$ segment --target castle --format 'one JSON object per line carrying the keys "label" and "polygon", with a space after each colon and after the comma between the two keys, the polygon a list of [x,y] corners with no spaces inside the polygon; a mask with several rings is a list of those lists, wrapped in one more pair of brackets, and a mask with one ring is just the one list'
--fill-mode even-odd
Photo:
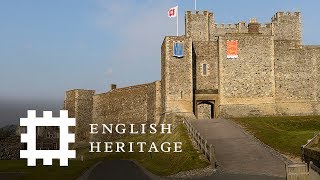
{"label": "castle", "polygon": [[86,141],[89,137],[88,123],[158,123],[170,119],[171,115],[179,115],[192,118],[205,119],[209,118],[226,117],[301,115],[320,115],[320,46],[306,46],[302,44],[302,25],[300,12],[278,12],[272,18],[270,23],[263,25],[259,23],[255,19],[251,19],[249,23],[241,22],[234,25],[215,24],[213,13],[206,11],[193,13],[188,10],[185,15],[185,36],[165,36],[161,49],[161,81],[118,89],[112,84],[111,91],[97,95],[94,90],[71,90],[66,92],[65,109],[69,110],[69,115],[77,118],[76,141]]}

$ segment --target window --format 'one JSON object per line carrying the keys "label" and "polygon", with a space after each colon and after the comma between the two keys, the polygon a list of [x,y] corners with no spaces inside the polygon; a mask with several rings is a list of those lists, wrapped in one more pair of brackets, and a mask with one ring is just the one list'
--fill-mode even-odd
{"label": "window", "polygon": [[207,74],[207,64],[203,64],[202,71],[202,73],[205,77]]}

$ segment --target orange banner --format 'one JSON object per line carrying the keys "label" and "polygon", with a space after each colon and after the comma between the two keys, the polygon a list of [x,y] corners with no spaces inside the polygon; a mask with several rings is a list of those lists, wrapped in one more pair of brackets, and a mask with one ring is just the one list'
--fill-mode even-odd
{"label": "orange banner", "polygon": [[227,43],[227,58],[238,58],[238,41],[236,40],[228,40]]}

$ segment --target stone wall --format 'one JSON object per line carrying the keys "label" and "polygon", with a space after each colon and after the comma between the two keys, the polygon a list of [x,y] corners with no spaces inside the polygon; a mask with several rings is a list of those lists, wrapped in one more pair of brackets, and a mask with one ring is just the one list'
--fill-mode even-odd
{"label": "stone wall", "polygon": [[272,116],[277,115],[277,113],[276,108],[274,103],[263,103],[259,104],[257,101],[253,102],[247,102],[244,100],[245,103],[243,104],[229,104],[221,105],[220,108],[220,117],[226,117],[224,118],[235,117],[245,117],[264,116]]}
{"label": "stone wall", "polygon": [[299,12],[277,12],[272,18],[272,27],[273,33],[275,37],[274,39],[277,40],[289,40],[296,43],[298,45],[302,45],[302,30],[301,17],[301,13]]}
{"label": "stone wall", "polygon": [[66,92],[65,100],[64,105],[64,109],[68,110],[69,114],[69,117],[76,118],[76,128],[71,128],[72,131],[76,134],[75,138],[76,142],[87,142],[89,139],[89,129],[90,131],[89,124],[91,123],[92,119],[93,96],[96,92],[93,90],[85,90],[78,89],[74,90],[71,90]]}
{"label": "stone wall", "polygon": [[[187,11],[186,15],[186,36],[192,38],[194,52],[193,61],[193,69],[195,77],[193,86],[195,90],[210,89],[219,89],[219,94],[220,102],[219,109],[222,117],[237,116],[258,116],[281,115],[313,115],[320,114],[319,91],[319,64],[320,54],[319,47],[311,46],[302,46],[302,25],[300,12],[278,12],[271,18],[271,22],[261,26],[255,19],[249,20],[256,25],[254,34],[250,33],[249,26],[244,21],[236,24],[214,24],[214,15],[205,11],[203,13]],[[239,58],[236,60],[226,60],[226,40],[239,40]],[[208,75],[202,76],[202,66],[205,62],[208,66]],[[219,55],[219,61],[216,61],[215,55]],[[219,66],[219,70],[213,69]],[[215,84],[219,81],[219,87]],[[214,43],[218,41],[217,45]]]}
{"label": "stone wall", "polygon": [[[109,92],[93,96],[93,108],[92,115],[93,113],[92,123],[97,124],[142,124],[159,123],[160,113],[158,105],[160,101],[160,81],[157,82],[127,87],[125,88],[115,89]],[[93,139],[98,140],[107,139],[111,136],[98,135],[92,135]]]}
{"label": "stone wall", "polygon": [[[241,22],[234,24],[215,24],[214,19],[214,14],[204,10],[202,14],[198,11],[194,14],[190,11],[186,11],[186,36],[192,37],[193,41],[204,41],[213,40],[217,36],[223,36],[227,34],[234,33],[248,33],[248,26],[245,22]],[[302,31],[301,12],[278,12],[271,18],[271,22],[264,24],[260,24],[259,32],[264,35],[274,35],[276,40],[288,40],[292,41],[297,45],[302,45]]]}
{"label": "stone wall", "polygon": [[[213,29],[210,32],[210,39],[213,40],[214,40],[215,37],[220,36],[225,36],[226,34],[235,33],[248,33],[249,31],[248,24],[245,23],[247,22],[238,22],[240,23],[232,24],[230,23],[226,25],[227,24],[215,24]],[[272,28],[271,23],[261,24],[259,22],[259,32],[263,35],[272,35]]]}
{"label": "stone wall", "polygon": [[[194,14],[190,11],[187,11],[185,16],[185,33],[187,37],[192,37],[193,42],[194,41],[206,41],[213,40],[218,36],[223,36],[230,33],[248,33],[248,25],[246,25],[246,22],[241,22],[234,24],[228,23],[230,24],[215,24],[214,18],[214,14],[210,12],[204,10],[201,14],[198,10]],[[264,35],[272,35],[273,31],[272,24],[270,23],[263,24],[263,25],[259,23],[260,27],[259,28],[260,33]],[[275,28],[277,32],[280,31],[278,27],[278,26]],[[275,22],[277,22],[276,20],[275,18]]]}
{"label": "stone wall", "polygon": [[186,36],[190,37],[194,40],[192,41],[208,41],[210,36],[210,31],[213,29],[214,25],[214,20],[213,13],[209,13],[208,11],[203,11],[203,13],[199,13],[199,11],[195,11],[197,12],[194,14],[190,11],[187,11],[185,16],[185,21],[186,25],[185,26],[185,30]]}
{"label": "stone wall", "polygon": [[[262,114],[273,113],[272,107],[270,110],[267,104],[274,103],[275,90],[274,71],[274,50],[273,37],[259,34],[229,34],[224,37],[219,38],[220,55],[219,66],[220,87],[219,85],[220,101],[220,115],[224,117],[245,115],[244,113],[249,111],[252,114],[258,113]],[[239,56],[237,59],[227,59],[226,48],[226,40],[238,40]]]}
{"label": "stone wall", "polygon": [[70,118],[74,118],[75,116],[75,94],[76,90],[70,90],[65,92],[64,107],[65,110],[68,110],[68,114]]}
{"label": "stone wall", "polygon": [[[195,83],[195,87],[193,87],[197,90],[212,89],[218,89],[219,83],[218,64],[219,58],[218,45],[218,41],[208,41],[204,42],[194,41],[193,44],[194,53],[195,55],[193,61],[195,62],[194,64],[194,68],[193,70],[196,75]],[[206,75],[203,74],[203,64],[206,64]]]}
{"label": "stone wall", "polygon": [[287,42],[280,41],[276,41],[275,44],[275,58],[276,56],[275,65],[276,99],[279,114],[283,114],[286,115],[290,114],[295,115],[315,115],[320,113],[320,89],[319,85],[320,81],[320,47],[309,46],[305,46],[301,48],[291,48],[285,49],[281,47]]}
{"label": "stone wall", "polygon": [[[193,113],[193,75],[192,66],[193,68],[192,59],[192,42],[190,37],[170,37],[166,36],[164,40],[161,51],[162,51],[162,64],[161,68],[162,86],[162,111],[163,119],[166,113]],[[175,42],[184,42],[184,55],[181,59],[173,56],[173,47]]]}

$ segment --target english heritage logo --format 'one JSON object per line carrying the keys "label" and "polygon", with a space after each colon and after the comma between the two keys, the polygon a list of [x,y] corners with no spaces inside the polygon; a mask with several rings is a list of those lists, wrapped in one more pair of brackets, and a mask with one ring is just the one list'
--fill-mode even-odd
{"label": "english heritage logo", "polygon": [[[21,143],[27,143],[27,150],[20,150],[20,158],[27,158],[27,166],[36,166],[36,159],[43,159],[43,165],[52,165],[52,159],[60,159],[60,166],[68,166],[68,158],[76,158],[76,150],[69,150],[68,145],[70,143],[75,143],[75,134],[69,134],[68,129],[71,126],[75,126],[76,122],[75,118],[68,118],[68,110],[60,110],[60,117],[52,117],[52,111],[43,111],[43,117],[36,117],[36,110],[29,110],[28,113],[27,118],[20,118],[20,126],[24,126],[27,127],[27,133],[21,135]],[[36,150],[36,129],[40,126],[55,126],[59,127],[60,131],[60,150]]]}

